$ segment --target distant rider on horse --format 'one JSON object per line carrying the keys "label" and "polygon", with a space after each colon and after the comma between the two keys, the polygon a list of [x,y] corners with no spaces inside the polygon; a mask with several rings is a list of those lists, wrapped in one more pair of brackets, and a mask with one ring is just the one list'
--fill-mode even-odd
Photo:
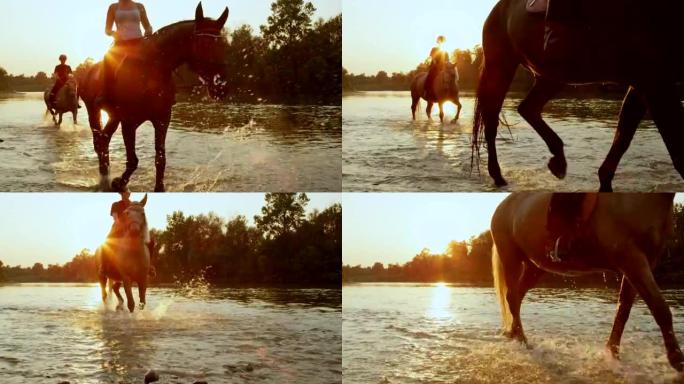
{"label": "distant rider on horse", "polygon": [[56,66],[53,73],[54,73],[55,82],[50,92],[49,97],[49,102],[52,107],[55,104],[57,96],[59,92],[64,86],[73,72],[70,66],[66,64],[67,59],[66,55],[62,54],[59,57],[60,64]]}
{"label": "distant rider on horse", "polygon": [[437,45],[431,49],[430,56],[430,66],[424,87],[424,98],[429,101],[436,101],[436,96],[434,86],[434,81],[439,72],[444,69],[447,64],[449,64],[449,53],[442,49],[442,44],[446,41],[445,37],[440,35],[437,39]]}
{"label": "distant rider on horse", "polygon": [[[106,55],[103,61],[103,78],[102,95],[98,98],[97,103],[103,105],[112,102],[111,91],[115,78],[115,68],[132,52],[136,52],[143,40],[143,33],[141,29],[141,24],[144,29],[144,36],[149,38],[153,33],[153,29],[149,21],[144,5],[130,0],[120,0],[116,3],[111,4],[108,10],[105,29],[105,34],[114,38],[114,43],[112,47]],[[116,30],[112,29],[116,23]]]}

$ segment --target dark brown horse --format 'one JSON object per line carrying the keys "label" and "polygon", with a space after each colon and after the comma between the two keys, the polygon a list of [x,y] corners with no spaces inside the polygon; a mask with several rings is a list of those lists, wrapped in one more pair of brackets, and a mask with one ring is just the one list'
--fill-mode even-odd
{"label": "dark brown horse", "polygon": [[136,58],[125,58],[116,68],[116,83],[111,90],[112,105],[105,106],[109,119],[105,127],[101,127],[101,110],[96,100],[102,89],[101,63],[93,66],[80,82],[81,88],[80,94],[87,108],[94,144],[99,159],[102,188],[108,189],[109,163],[109,144],[112,136],[121,123],[127,158],[126,169],[122,176],[113,180],[110,186],[116,191],[127,185],[138,164],[135,148],[136,129],[145,121],[151,121],[155,130],[155,155],[156,175],[155,192],[165,191],[164,176],[166,164],[165,142],[175,99],[175,89],[172,76],[175,69],[186,63],[199,75],[212,97],[221,99],[227,95],[224,77],[226,40],[222,34],[229,15],[228,7],[217,20],[205,18],[201,3],[197,7],[195,20],[179,22],[162,28],[144,42]]}
{"label": "dark brown horse", "polygon": [[[637,12],[625,10],[625,1],[605,2],[614,5],[588,38],[588,42],[599,41],[598,55],[589,55],[586,51],[568,52],[568,57],[574,57],[577,64],[560,66],[544,61],[544,46],[545,22],[543,13],[529,13],[526,9],[527,0],[501,0],[496,5],[485,22],[483,35],[484,64],[478,88],[473,133],[473,156],[479,160],[479,146],[483,127],[488,153],[488,171],[497,186],[507,185],[499,166],[495,142],[502,104],[519,65],[532,72],[535,78],[534,86],[518,108],[520,114],[544,140],[552,155],[548,167],[557,178],[565,178],[567,166],[562,139],[542,120],[542,108],[567,84],[612,83],[628,86],[629,90],[624,100],[613,145],[599,172],[601,191],[611,191],[613,178],[619,162],[629,146],[639,123],[649,110],[666,145],[676,170],[684,177],[684,111],[678,97],[677,82],[684,80],[684,52],[681,48],[684,28],[677,18],[681,16],[684,6],[681,1],[657,1],[653,3],[641,3]],[[596,10],[603,2],[595,2]],[[615,31],[626,31],[622,35]]]}
{"label": "dark brown horse", "polygon": [[659,289],[652,272],[666,248],[666,244],[673,231],[673,208],[674,194],[618,194],[604,193],[586,201],[592,202],[583,226],[593,245],[575,253],[560,262],[553,261],[547,254],[548,234],[546,230],[551,193],[520,193],[510,195],[499,206],[492,217],[491,232],[494,244],[492,255],[492,265],[495,285],[500,303],[505,335],[526,344],[520,316],[521,303],[529,289],[533,288],[545,273],[573,275],[605,271],[615,271],[623,275],[619,296],[618,308],[607,346],[613,357],[618,358],[621,337],[637,294],[644,300],[661,330],[670,364],[679,371],[684,370],[684,357],[674,333],[671,312]]}
{"label": "dark brown horse", "polygon": [[133,312],[135,308],[135,301],[132,294],[132,284],[137,283],[140,302],[140,309],[144,309],[146,302],[146,291],[150,269],[150,254],[148,244],[151,241],[144,209],[147,202],[147,195],[139,202],[133,202],[123,213],[121,221],[123,230],[122,236],[114,238],[108,238],[105,243],[96,250],[96,259],[100,270],[99,277],[103,302],[107,300],[107,280],[118,299],[117,309],[123,308],[123,299],[119,291],[122,283],[125,291],[129,311]]}

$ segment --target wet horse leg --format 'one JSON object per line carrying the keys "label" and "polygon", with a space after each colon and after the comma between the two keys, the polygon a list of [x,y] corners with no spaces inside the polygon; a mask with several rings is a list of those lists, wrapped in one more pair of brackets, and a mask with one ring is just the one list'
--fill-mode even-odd
{"label": "wet horse leg", "polygon": [[143,280],[144,281],[139,281],[137,282],[138,286],[139,300],[139,309],[141,310],[145,309],[146,303],[146,288],[147,283]]}
{"label": "wet horse leg", "polygon": [[620,289],[617,311],[615,317],[611,333],[607,343],[606,347],[611,354],[613,358],[618,359],[621,339],[623,332],[636,296],[636,291],[624,275],[623,276]]}
{"label": "wet horse leg", "polygon": [[128,308],[131,313],[134,312],[135,308],[135,303],[134,298],[132,292],[132,281],[129,279],[124,279],[123,282],[124,290],[126,295],[127,305]]}
{"label": "wet horse leg", "polygon": [[421,97],[413,95],[412,96],[412,103],[411,107],[412,115],[414,122],[416,119],[416,110]]}
{"label": "wet horse leg", "polygon": [[162,119],[154,121],[153,124],[155,131],[155,157],[156,175],[155,192],[165,192],[164,179],[166,164],[165,142],[169,124],[170,122],[170,110],[169,114]]}
{"label": "wet horse leg", "polygon": [[526,97],[518,107],[518,111],[521,115],[543,139],[553,156],[548,163],[548,167],[554,176],[560,179],[565,177],[567,169],[567,164],[564,152],[564,144],[560,137],[556,134],[542,118],[542,112],[544,107],[564,86],[563,84],[545,79],[546,78],[537,77],[532,88]]}
{"label": "wet horse leg", "polygon": [[106,303],[107,297],[106,284],[107,286],[107,278],[104,273],[99,273],[98,279],[99,279],[100,286],[101,290],[101,294],[103,303]]}
{"label": "wet horse leg", "polygon": [[431,113],[432,115],[432,109],[434,104],[432,101],[428,101],[427,104],[426,111],[425,111],[429,120],[432,120]]}
{"label": "wet horse leg", "polygon": [[457,108],[457,112],[456,116],[453,121],[455,122],[459,120],[462,108],[462,105],[458,96],[454,99],[454,103],[456,104]]}
{"label": "wet horse leg", "polygon": [[644,254],[634,249],[629,252],[625,253],[624,258],[626,265],[623,272],[625,276],[647,305],[656,322],[660,327],[667,353],[668,360],[671,366],[678,371],[684,370],[684,355],[680,348],[674,332],[671,312],[668,305],[664,299],[655,280],[651,269]]}
{"label": "wet horse leg", "polygon": [[443,103],[441,102],[439,103],[438,104],[439,108],[439,112],[440,122],[443,123],[444,121],[444,116]]}
{"label": "wet horse leg", "polygon": [[126,168],[121,177],[112,181],[112,187],[116,192],[128,184],[131,176],[137,168],[139,160],[136,155],[135,142],[136,144],[136,130],[140,123],[133,123],[129,121],[122,121],[122,130],[126,153],[127,162],[126,163]]}
{"label": "wet horse leg", "polygon": [[642,88],[636,87],[644,96],[655,123],[665,143],[675,168],[684,179],[684,154],[682,150],[684,147],[684,132],[682,132],[682,125],[684,125],[684,109],[679,99],[679,94],[675,83],[667,83],[663,82],[648,85]]}
{"label": "wet horse leg", "polygon": [[118,303],[116,309],[118,310],[122,310],[123,308],[124,300],[120,292],[120,287],[121,289],[122,284],[120,281],[116,281],[118,282],[115,282],[112,288],[117,298]]}
{"label": "wet horse leg", "polygon": [[644,117],[647,111],[647,107],[642,98],[635,88],[630,87],[626,95],[620,112],[618,124],[613,143],[609,152],[598,172],[601,192],[612,192],[612,183],[616,170],[621,159],[628,149],[634,136],[639,124]]}

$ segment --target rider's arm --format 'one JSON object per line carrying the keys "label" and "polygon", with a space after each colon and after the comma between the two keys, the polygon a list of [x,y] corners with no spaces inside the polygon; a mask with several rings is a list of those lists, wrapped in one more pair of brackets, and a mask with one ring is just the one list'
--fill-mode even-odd
{"label": "rider's arm", "polygon": [[153,34],[153,29],[147,15],[145,8],[143,4],[138,4],[139,9],[141,17],[141,22],[145,30],[145,36],[149,36]]}
{"label": "rider's arm", "polygon": [[111,4],[108,10],[105,29],[105,33],[107,36],[111,36],[115,38],[116,38],[116,33],[113,29],[115,18],[116,8],[116,4]]}

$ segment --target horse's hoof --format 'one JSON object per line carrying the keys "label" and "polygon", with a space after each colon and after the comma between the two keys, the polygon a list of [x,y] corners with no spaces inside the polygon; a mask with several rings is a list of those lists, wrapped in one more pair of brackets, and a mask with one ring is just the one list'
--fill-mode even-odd
{"label": "horse's hoof", "polygon": [[121,193],[123,189],[126,185],[121,177],[117,177],[112,180],[111,185],[111,190],[114,192]]}
{"label": "horse's hoof", "polygon": [[146,304],[144,303],[139,303],[138,308],[138,309],[142,311],[143,310],[145,309]]}
{"label": "horse's hoof", "polygon": [[116,311],[123,311],[124,309],[123,304],[118,304],[116,307]]}
{"label": "horse's hoof", "polygon": [[609,356],[613,359],[616,360],[620,360],[619,353],[619,346],[613,345],[607,345],[606,347],[606,351]]}
{"label": "horse's hoof", "polygon": [[162,193],[166,191],[165,188],[164,184],[155,186],[155,188],[154,192],[157,193]]}
{"label": "horse's hoof", "polygon": [[496,187],[502,188],[508,185],[507,181],[502,177],[495,177],[494,180]]}
{"label": "horse's hoof", "polygon": [[601,185],[600,189],[599,190],[600,193],[606,193],[613,192],[612,185]]}
{"label": "horse's hoof", "polygon": [[559,158],[558,156],[554,156],[549,160],[548,164],[548,168],[554,176],[561,180],[566,177],[567,167],[567,163],[564,157]]}
{"label": "horse's hoof", "polygon": [[684,355],[678,347],[675,351],[668,353],[668,362],[669,360],[671,366],[676,370],[680,372],[684,371]]}

